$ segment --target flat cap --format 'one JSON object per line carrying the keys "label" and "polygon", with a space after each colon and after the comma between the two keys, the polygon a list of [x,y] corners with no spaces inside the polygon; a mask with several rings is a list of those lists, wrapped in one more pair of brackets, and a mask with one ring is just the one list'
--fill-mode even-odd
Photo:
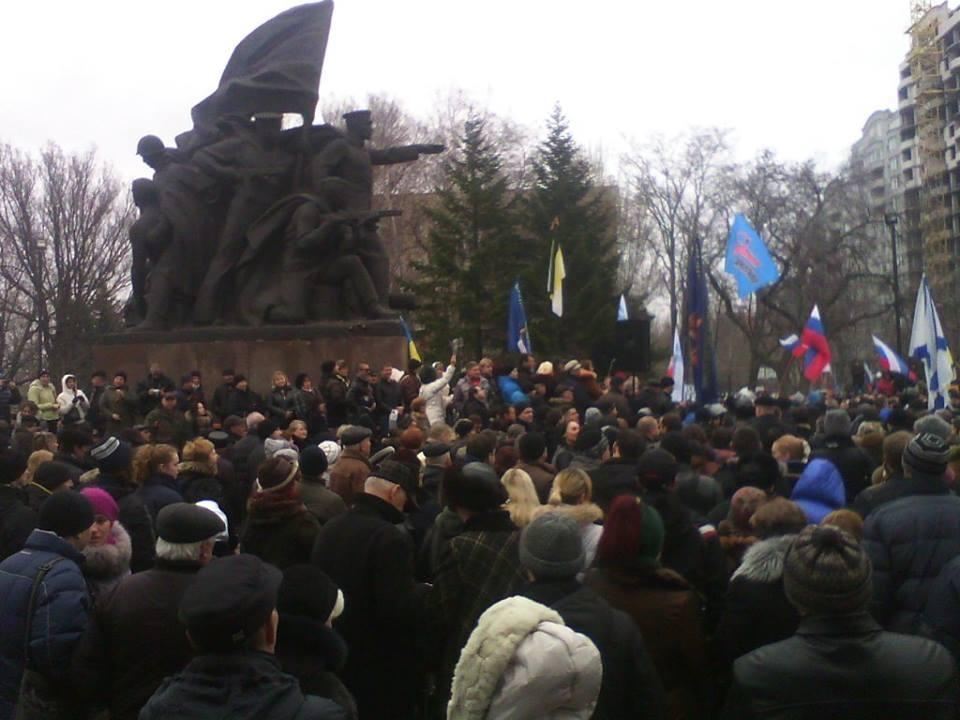
{"label": "flat cap", "polygon": [[430,458],[437,458],[449,453],[451,448],[449,444],[441,442],[432,442],[425,445],[422,451],[425,457]]}
{"label": "flat cap", "polygon": [[368,428],[361,426],[352,425],[347,427],[341,434],[341,442],[343,446],[350,446],[359,444],[364,440],[372,436],[372,431]]}
{"label": "flat cap", "polygon": [[416,509],[416,501],[418,489],[417,479],[409,466],[402,462],[391,460],[385,460],[376,467],[371,474],[371,477],[376,477],[398,485],[404,489],[408,500],[405,510],[410,511]]}
{"label": "flat cap", "polygon": [[181,502],[168,505],[161,509],[157,516],[156,527],[158,537],[170,543],[186,544],[199,542],[213,538],[226,530],[224,524],[220,518],[210,510],[190,503]]}
{"label": "flat cap", "polygon": [[276,607],[278,590],[282,580],[282,572],[253,555],[239,554],[218,559],[200,570],[182,597],[179,610],[180,620],[186,627],[194,643],[204,652],[237,650],[265,624]]}

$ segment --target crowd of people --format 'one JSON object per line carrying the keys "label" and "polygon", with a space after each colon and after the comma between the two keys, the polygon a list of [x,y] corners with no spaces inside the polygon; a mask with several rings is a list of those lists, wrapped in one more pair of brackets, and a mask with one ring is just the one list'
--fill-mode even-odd
{"label": "crowd of people", "polygon": [[395,367],[328,361],[319,377],[275,371],[270,388],[252,389],[248,378],[228,368],[211,394],[196,371],[174,383],[157,364],[133,387],[124,371],[93,373],[85,393],[68,373],[57,390],[44,370],[25,392],[0,378],[0,719],[29,718],[497,719],[546,718],[954,718],[960,709],[956,660],[960,655],[960,392],[950,394],[955,407],[928,412],[922,385],[873,394],[820,391],[788,397],[746,389],[707,406],[672,402],[672,381],[617,374],[601,379],[588,360],[544,362],[522,357]]}

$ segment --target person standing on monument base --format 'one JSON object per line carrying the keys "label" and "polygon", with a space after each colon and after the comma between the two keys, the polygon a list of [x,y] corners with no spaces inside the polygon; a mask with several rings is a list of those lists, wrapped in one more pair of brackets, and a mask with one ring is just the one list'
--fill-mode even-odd
{"label": "person standing on monument base", "polygon": [[38,418],[45,426],[41,429],[46,429],[51,432],[56,432],[59,415],[59,405],[57,401],[57,392],[51,381],[49,370],[42,369],[35,380],[30,384],[26,398],[37,405],[38,411]]}

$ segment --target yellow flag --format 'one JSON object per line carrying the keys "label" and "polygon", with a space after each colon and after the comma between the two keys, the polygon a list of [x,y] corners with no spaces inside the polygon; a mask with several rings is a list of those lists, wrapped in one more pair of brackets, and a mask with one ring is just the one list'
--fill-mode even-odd
{"label": "yellow flag", "polygon": [[552,312],[560,318],[563,314],[563,282],[566,276],[563,256],[561,247],[558,244],[552,264],[552,282],[550,295],[552,308]]}

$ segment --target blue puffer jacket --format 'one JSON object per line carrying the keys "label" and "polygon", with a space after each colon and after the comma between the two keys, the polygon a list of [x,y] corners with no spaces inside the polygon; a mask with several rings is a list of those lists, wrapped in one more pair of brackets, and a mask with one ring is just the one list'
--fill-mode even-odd
{"label": "blue puffer jacket", "polygon": [[843,477],[833,463],[824,459],[814,459],[807,465],[797,482],[791,494],[791,499],[801,507],[810,523],[819,524],[830,512],[844,507],[846,495]]}
{"label": "blue puffer jacket", "polygon": [[47,574],[38,591],[30,641],[30,653],[36,670],[56,684],[63,681],[68,671],[74,647],[85,630],[90,609],[90,599],[81,569],[84,556],[64,540],[51,532],[34,530],[22,550],[0,563],[0,699],[0,720],[12,718],[25,663],[24,644],[26,629],[26,614],[34,579],[43,563],[62,557]]}
{"label": "blue puffer jacket", "polygon": [[498,376],[497,381],[500,392],[504,402],[510,405],[516,405],[529,402],[529,398],[523,391],[518,382],[513,378],[508,375]]}
{"label": "blue puffer jacket", "polygon": [[960,554],[960,498],[949,492],[941,479],[912,477],[905,480],[909,485],[908,495],[878,508],[867,517],[864,529],[864,546],[873,564],[874,601],[872,611],[877,620],[890,631],[917,634],[929,632],[922,615],[932,585],[945,565]]}

